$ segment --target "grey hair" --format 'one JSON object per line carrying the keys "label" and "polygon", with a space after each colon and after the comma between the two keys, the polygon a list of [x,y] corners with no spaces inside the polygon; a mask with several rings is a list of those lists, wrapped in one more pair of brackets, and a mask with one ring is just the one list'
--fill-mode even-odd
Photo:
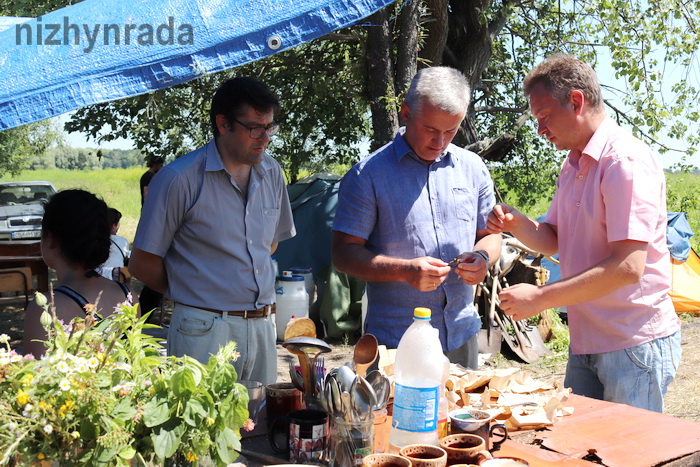
{"label": "grey hair", "polygon": [[453,115],[466,113],[470,100],[470,90],[466,77],[456,69],[448,67],[432,67],[419,70],[412,80],[404,102],[410,110],[417,113],[421,111],[423,102],[427,101],[441,110]]}

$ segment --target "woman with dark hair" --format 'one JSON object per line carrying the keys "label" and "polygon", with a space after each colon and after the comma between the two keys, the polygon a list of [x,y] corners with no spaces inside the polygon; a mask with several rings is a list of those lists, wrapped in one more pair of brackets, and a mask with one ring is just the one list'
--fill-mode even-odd
{"label": "woman with dark hair", "polygon": [[[93,194],[82,190],[64,190],[52,196],[46,206],[42,224],[41,249],[44,262],[57,273],[57,285],[54,289],[54,300],[57,317],[67,323],[73,318],[85,316],[85,305],[89,303],[96,305],[99,314],[104,317],[112,314],[116,305],[127,300],[133,300],[136,295],[131,288],[103,277],[95,270],[108,259],[110,248],[110,229],[107,204]],[[44,345],[41,341],[46,339],[46,333],[40,322],[40,317],[43,310],[35,303],[31,303],[25,313],[24,344],[24,353],[38,357],[44,352]]]}

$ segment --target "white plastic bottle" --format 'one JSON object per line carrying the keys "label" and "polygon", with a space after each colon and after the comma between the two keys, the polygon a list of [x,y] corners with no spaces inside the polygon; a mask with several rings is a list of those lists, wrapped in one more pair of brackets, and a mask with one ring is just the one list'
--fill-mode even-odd
{"label": "white plastic bottle", "polygon": [[290,267],[289,270],[295,275],[299,275],[304,278],[305,288],[307,292],[309,299],[309,310],[310,312],[316,296],[316,288],[313,276],[312,268],[304,267]]}
{"label": "white plastic bottle", "polygon": [[304,285],[304,279],[302,276],[294,275],[289,271],[284,271],[282,276],[278,276],[275,289],[276,295],[276,331],[278,340],[283,341],[287,324],[292,317],[308,317],[309,307],[308,302],[309,298]]}
{"label": "white plastic bottle", "polygon": [[438,444],[438,415],[440,390],[444,367],[444,356],[437,329],[433,328],[430,323],[431,310],[427,308],[414,308],[414,321],[401,338],[397,350],[394,368],[395,378],[393,415],[390,436],[390,449],[393,453],[404,446],[411,444]]}

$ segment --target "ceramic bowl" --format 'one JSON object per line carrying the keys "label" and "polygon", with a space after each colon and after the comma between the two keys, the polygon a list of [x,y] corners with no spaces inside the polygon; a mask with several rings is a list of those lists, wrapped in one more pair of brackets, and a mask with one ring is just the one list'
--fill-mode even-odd
{"label": "ceramic bowl", "polygon": [[461,430],[467,432],[474,431],[491,421],[494,417],[494,416],[485,411],[470,409],[456,409],[448,413],[450,420],[451,426],[456,426]]}

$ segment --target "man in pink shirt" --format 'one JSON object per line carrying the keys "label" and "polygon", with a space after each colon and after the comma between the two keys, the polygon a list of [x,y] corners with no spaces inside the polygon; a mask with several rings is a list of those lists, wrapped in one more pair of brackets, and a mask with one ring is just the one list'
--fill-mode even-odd
{"label": "man in pink shirt", "polygon": [[567,306],[571,342],[565,384],[578,394],[662,412],[664,395],[680,361],[680,323],[667,292],[670,288],[670,260],[665,237],[666,221],[665,177],[662,169],[649,147],[619,127],[604,111],[600,85],[592,67],[568,55],[556,54],[535,67],[524,80],[524,90],[538,124],[538,132],[560,149],[570,150],[557,182],[557,189],[544,223],[530,219],[512,207],[504,204],[496,205],[488,217],[487,228],[494,233],[509,231],[529,247],[549,255],[559,253],[563,280],[542,286],[519,284],[505,289],[499,297],[503,311],[520,321],[549,308]]}

